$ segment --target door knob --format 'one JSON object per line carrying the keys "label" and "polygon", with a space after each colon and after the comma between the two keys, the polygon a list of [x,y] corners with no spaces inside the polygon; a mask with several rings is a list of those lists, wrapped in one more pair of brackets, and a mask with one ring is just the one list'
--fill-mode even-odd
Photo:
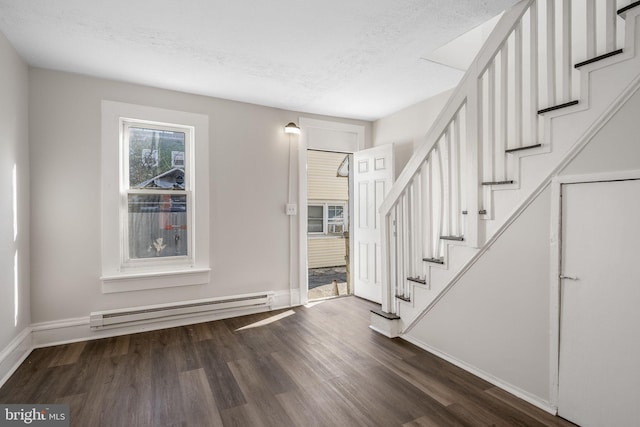
{"label": "door knob", "polygon": [[565,279],[574,281],[578,281],[580,279],[577,277],[571,276],[559,275],[560,279]]}

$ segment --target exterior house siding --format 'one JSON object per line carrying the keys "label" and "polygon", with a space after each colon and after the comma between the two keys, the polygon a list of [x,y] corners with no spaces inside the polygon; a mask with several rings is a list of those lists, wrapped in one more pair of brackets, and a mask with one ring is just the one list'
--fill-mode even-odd
{"label": "exterior house siding", "polygon": [[308,185],[308,199],[310,204],[316,200],[341,201],[347,202],[348,198],[348,179],[345,177],[337,177],[337,170],[347,154],[341,153],[323,152],[310,150],[308,153]]}
{"label": "exterior house siding", "polygon": [[[308,204],[338,203],[348,204],[348,177],[337,177],[337,171],[347,154],[341,153],[325,152],[309,150],[308,155]],[[308,268],[315,268],[339,266],[345,265],[346,245],[345,238],[333,235],[310,234],[308,242]]]}
{"label": "exterior house siding", "polygon": [[309,239],[308,248],[308,268],[317,268],[339,266],[345,265],[345,258],[346,252],[345,247],[346,243],[344,237],[332,237],[328,238],[313,238]]}

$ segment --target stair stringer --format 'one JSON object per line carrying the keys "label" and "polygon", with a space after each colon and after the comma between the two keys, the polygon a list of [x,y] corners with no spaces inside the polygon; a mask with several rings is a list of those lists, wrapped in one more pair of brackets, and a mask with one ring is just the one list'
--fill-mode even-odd
{"label": "stair stringer", "polygon": [[442,297],[489,248],[493,243],[539,194],[556,174],[570,162],[589,141],[598,130],[603,127],[640,84],[640,55],[636,55],[636,47],[640,41],[640,7],[627,12],[625,53],[583,67],[581,71],[581,100],[578,105],[548,113],[544,117],[544,145],[535,152],[513,158],[516,183],[500,190],[494,189],[490,190],[492,210],[480,223],[479,237],[486,243],[479,249],[452,243],[446,244],[445,266],[430,266],[427,285],[412,284],[411,301],[397,301],[402,333],[407,333]]}
{"label": "stair stringer", "polygon": [[461,268],[451,275],[451,279],[443,286],[432,287],[435,291],[423,310],[409,321],[403,318],[403,327],[402,334],[407,334],[421,321],[470,269],[473,265],[479,261],[482,257],[502,235],[536,199],[548,186],[555,177],[573,161],[576,157],[589,143],[594,137],[612,118],[633,95],[640,90],[640,71],[636,71],[636,76],[632,81],[623,91],[608,107],[581,135],[576,142],[548,174],[525,199],[508,217],[505,222],[501,224],[483,246],[475,252]]}

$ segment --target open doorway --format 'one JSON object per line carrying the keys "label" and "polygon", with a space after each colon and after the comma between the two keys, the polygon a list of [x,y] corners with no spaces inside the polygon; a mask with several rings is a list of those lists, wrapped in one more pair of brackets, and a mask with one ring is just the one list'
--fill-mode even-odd
{"label": "open doorway", "polygon": [[307,155],[307,255],[308,277],[308,300],[315,300],[353,294],[353,288],[350,278],[349,266],[350,254],[349,230],[350,218],[349,199],[350,201],[349,167],[352,155],[338,152],[314,150],[308,150]]}

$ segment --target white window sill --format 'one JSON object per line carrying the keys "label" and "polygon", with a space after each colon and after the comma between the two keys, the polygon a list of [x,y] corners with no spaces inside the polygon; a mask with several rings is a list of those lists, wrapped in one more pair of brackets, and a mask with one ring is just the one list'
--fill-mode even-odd
{"label": "white window sill", "polygon": [[125,273],[101,277],[103,293],[113,293],[143,290],[196,285],[205,284],[209,283],[210,268],[194,268],[190,269],[139,273]]}

